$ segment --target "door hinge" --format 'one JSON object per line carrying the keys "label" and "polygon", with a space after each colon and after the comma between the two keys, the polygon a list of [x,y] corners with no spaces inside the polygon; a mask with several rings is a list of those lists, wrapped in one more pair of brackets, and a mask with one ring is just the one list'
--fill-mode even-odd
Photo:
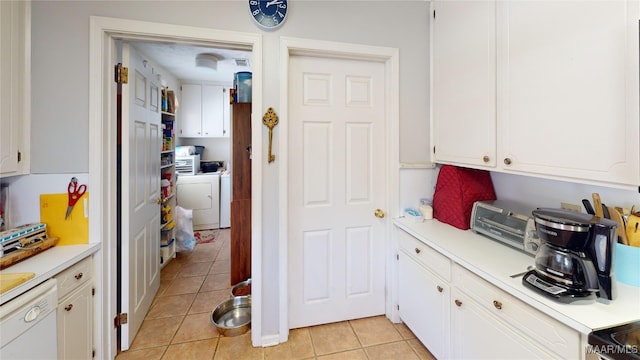
{"label": "door hinge", "polygon": [[92,358],[95,358],[95,349],[93,349],[92,352]]}
{"label": "door hinge", "polygon": [[436,148],[437,147],[433,146],[433,154],[437,153],[436,152]]}
{"label": "door hinge", "polygon": [[18,163],[21,162],[21,153],[19,150],[17,153],[17,161]]}
{"label": "door hinge", "polygon": [[128,323],[128,314],[126,313],[121,313],[116,316],[114,320],[114,327],[116,327],[116,328]]}
{"label": "door hinge", "polygon": [[397,308],[398,312],[400,307],[398,303]]}
{"label": "door hinge", "polygon": [[115,67],[115,82],[119,84],[128,84],[128,69],[127,67],[123,67],[121,63],[118,63]]}
{"label": "door hinge", "polygon": [[399,254],[396,254],[396,259],[399,260]]}
{"label": "door hinge", "polygon": [[436,16],[436,10],[433,10],[433,17],[435,20]]}
{"label": "door hinge", "polygon": [[95,296],[95,287],[93,287],[92,290],[92,296]]}

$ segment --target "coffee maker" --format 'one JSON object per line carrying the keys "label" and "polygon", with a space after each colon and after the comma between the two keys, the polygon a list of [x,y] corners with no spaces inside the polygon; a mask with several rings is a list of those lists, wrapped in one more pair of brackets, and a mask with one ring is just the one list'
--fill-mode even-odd
{"label": "coffee maker", "polygon": [[613,261],[616,237],[616,222],[588,214],[578,213],[562,209],[538,208],[532,212],[541,245],[535,257],[535,268],[524,275],[523,280],[524,285],[564,303],[569,303],[579,300],[591,300],[597,297],[607,300],[613,300],[615,296],[613,269]]}

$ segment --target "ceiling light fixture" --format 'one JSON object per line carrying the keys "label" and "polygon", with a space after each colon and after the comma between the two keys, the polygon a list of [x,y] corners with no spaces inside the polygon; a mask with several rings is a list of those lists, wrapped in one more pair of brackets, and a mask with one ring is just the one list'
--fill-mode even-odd
{"label": "ceiling light fixture", "polygon": [[208,68],[213,70],[217,70],[217,64],[220,59],[217,55],[213,54],[205,53],[201,53],[203,54],[198,54],[196,57],[196,67],[201,67]]}

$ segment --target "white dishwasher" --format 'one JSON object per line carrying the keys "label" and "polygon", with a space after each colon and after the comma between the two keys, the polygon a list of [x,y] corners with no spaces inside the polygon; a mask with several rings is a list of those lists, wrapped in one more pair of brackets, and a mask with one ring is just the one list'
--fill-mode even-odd
{"label": "white dishwasher", "polygon": [[50,279],[0,306],[0,358],[5,359],[57,359],[57,336],[56,309],[58,300],[57,293],[57,279]]}

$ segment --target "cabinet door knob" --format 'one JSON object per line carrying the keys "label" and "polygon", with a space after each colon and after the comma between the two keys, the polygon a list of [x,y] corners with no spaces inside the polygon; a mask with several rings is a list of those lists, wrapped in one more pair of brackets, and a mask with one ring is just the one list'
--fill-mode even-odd
{"label": "cabinet door knob", "polygon": [[437,287],[437,291],[441,293],[443,292],[443,288],[442,287],[438,285]]}
{"label": "cabinet door knob", "polygon": [[500,301],[494,300],[493,303],[494,307],[499,310],[502,309],[502,303]]}
{"label": "cabinet door knob", "polygon": [[71,311],[73,307],[73,304],[70,304],[64,307],[66,308],[63,308],[67,311]]}
{"label": "cabinet door knob", "polygon": [[454,302],[456,306],[461,307],[462,303],[460,300],[456,299]]}
{"label": "cabinet door knob", "polygon": [[505,158],[504,160],[504,164],[507,165],[511,165],[512,161],[510,158]]}
{"label": "cabinet door knob", "polygon": [[421,249],[417,248],[414,249],[414,250],[416,254],[419,254],[421,251]]}
{"label": "cabinet door knob", "polygon": [[483,155],[483,161],[484,163],[488,163],[490,161],[490,157],[485,155],[484,157]]}
{"label": "cabinet door knob", "polygon": [[80,280],[83,276],[83,273],[81,272],[79,273],[74,276],[76,280]]}

